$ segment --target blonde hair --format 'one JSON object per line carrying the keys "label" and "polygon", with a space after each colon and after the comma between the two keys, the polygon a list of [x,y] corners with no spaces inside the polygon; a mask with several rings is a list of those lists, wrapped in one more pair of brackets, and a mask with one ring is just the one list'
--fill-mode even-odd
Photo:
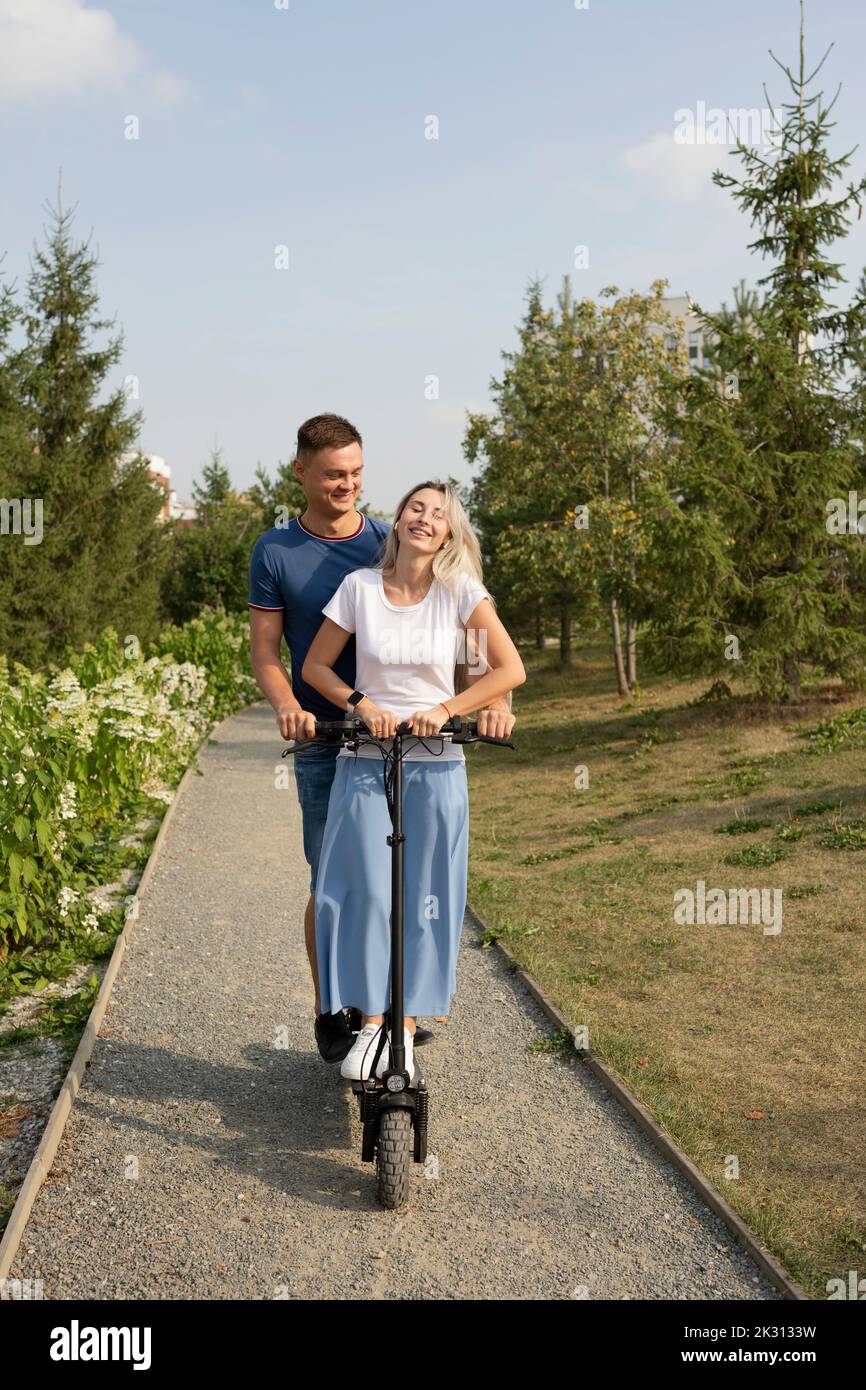
{"label": "blonde hair", "polygon": [[[480,545],[461,500],[449,483],[439,480],[429,480],[418,484],[406,492],[397,506],[392,528],[388,535],[381,557],[369,567],[381,571],[394,569],[399,548],[397,525],[407,504],[416,493],[427,488],[441,492],[445,499],[443,510],[451,535],[434,557],[432,565],[433,576],[453,592],[457,590],[461,576],[468,575],[483,584],[483,577]],[[466,664],[460,661],[455,668],[455,694],[466,688]]]}

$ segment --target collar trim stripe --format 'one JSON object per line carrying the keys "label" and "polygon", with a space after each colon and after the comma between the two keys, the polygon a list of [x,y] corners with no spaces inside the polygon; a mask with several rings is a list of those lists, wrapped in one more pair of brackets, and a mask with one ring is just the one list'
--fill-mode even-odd
{"label": "collar trim stripe", "polygon": [[303,525],[299,517],[294,518],[301,530],[312,537],[330,542],[342,542],[355,538],[361,534],[365,528],[366,524],[366,514],[361,513],[361,523],[354,533],[348,536],[342,537],[333,537],[323,536],[318,533],[313,532]]}

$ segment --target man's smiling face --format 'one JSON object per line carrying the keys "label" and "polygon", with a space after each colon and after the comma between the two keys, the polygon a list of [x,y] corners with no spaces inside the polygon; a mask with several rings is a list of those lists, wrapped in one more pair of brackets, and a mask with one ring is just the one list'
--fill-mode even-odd
{"label": "man's smiling face", "polygon": [[307,500],[311,507],[320,514],[336,518],[352,510],[361,493],[363,468],[363,453],[360,445],[352,443],[343,447],[323,449],[305,462],[295,458],[293,470],[302,483]]}

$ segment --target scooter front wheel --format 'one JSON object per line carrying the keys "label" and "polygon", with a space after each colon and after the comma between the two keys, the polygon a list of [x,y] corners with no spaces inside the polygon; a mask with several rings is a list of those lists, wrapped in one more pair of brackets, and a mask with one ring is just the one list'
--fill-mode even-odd
{"label": "scooter front wheel", "polygon": [[385,1208],[393,1209],[405,1204],[408,1198],[413,1149],[412,1118],[408,1109],[401,1107],[385,1110],[380,1119],[377,1153],[378,1198]]}

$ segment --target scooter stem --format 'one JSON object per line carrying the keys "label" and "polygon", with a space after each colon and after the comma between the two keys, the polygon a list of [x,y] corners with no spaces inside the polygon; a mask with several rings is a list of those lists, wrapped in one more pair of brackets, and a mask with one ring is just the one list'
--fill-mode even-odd
{"label": "scooter stem", "polygon": [[403,912],[404,908],[403,855],[404,836],[402,830],[402,796],[403,790],[402,759],[404,734],[397,731],[393,742],[394,766],[392,783],[393,811],[392,821],[393,833],[387,837],[392,850],[391,968],[391,1033],[392,1041],[390,1069],[405,1070],[404,1022],[404,995]]}

